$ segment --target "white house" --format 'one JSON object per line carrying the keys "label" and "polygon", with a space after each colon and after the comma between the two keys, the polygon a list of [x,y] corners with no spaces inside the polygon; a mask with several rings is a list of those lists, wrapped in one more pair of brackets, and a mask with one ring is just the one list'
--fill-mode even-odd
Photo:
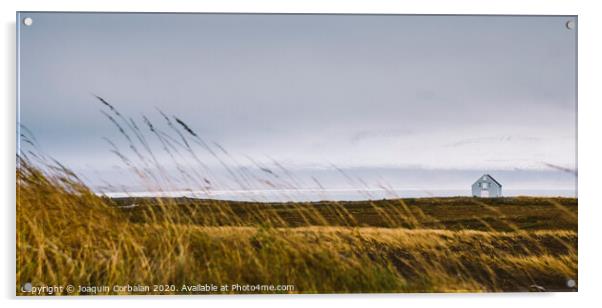
{"label": "white house", "polygon": [[489,174],[485,174],[479,178],[472,186],[472,195],[475,197],[481,197],[485,198],[492,197],[502,197],[502,185],[497,181]]}

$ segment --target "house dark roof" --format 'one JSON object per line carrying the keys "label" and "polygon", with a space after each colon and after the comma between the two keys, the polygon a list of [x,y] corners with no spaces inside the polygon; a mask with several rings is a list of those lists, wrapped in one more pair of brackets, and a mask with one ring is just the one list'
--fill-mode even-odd
{"label": "house dark roof", "polygon": [[502,187],[502,184],[500,183],[496,180],[491,175],[487,174],[484,175],[487,176],[497,184],[501,187]]}

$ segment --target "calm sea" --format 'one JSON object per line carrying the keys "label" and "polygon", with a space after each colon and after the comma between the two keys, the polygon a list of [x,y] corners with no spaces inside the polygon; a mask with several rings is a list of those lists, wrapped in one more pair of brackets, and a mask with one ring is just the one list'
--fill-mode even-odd
{"label": "calm sea", "polygon": [[[348,189],[277,189],[272,190],[242,190],[220,191],[181,191],[159,192],[144,191],[132,192],[108,192],[99,194],[111,197],[183,197],[224,200],[270,202],[284,202],[291,201],[302,202],[326,200],[335,201],[373,200],[403,198],[436,197],[469,196],[471,195],[470,191],[464,190],[431,190],[407,189],[383,190],[385,189],[364,189],[360,190]],[[553,197],[576,197],[576,190],[562,189],[550,190],[534,189],[530,189],[513,190],[509,189],[503,191],[503,196],[530,196]]]}

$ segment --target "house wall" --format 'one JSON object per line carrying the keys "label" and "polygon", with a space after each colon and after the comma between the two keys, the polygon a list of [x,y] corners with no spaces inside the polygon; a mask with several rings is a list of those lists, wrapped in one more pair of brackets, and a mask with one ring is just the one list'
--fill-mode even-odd
{"label": "house wall", "polygon": [[481,183],[488,183],[488,189],[490,198],[491,197],[501,197],[502,195],[502,187],[490,178],[486,176],[484,180],[481,176],[481,178],[475,182],[472,186],[472,195],[478,197],[480,197],[482,188],[480,187]]}

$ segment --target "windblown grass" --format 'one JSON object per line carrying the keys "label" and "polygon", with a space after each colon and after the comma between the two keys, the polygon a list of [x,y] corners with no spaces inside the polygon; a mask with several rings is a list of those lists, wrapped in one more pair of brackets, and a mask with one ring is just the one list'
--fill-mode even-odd
{"label": "windblown grass", "polygon": [[[567,279],[577,280],[577,200],[570,198],[506,198],[487,200],[468,198],[397,199],[380,201],[264,204],[178,198],[113,199],[96,195],[66,167],[30,152],[20,155],[17,179],[17,295],[27,295],[20,290],[27,281],[35,286],[48,285],[100,286],[129,285],[174,285],[175,289],[162,290],[159,294],[204,293],[184,290],[181,285],[213,284],[218,285],[291,285],[285,290],[257,292],[277,293],[420,292],[539,291],[571,291],[577,288],[567,286]],[[164,150],[179,164],[183,155],[196,162],[197,169],[180,164],[181,178],[202,187],[215,181],[192,145],[203,148],[226,169],[232,171],[232,180],[242,187],[250,187],[258,176],[249,172],[236,173],[231,164],[237,162],[222,148],[205,141],[180,119],[162,114],[175,136],[165,133],[144,117],[147,132],[161,143]],[[148,141],[148,137],[134,120],[128,119],[102,98],[98,98],[108,109],[103,112],[129,143],[129,155],[114,145],[112,149],[135,174],[156,187],[174,182],[162,167]],[[275,182],[272,169],[258,165],[274,186],[291,184]],[[92,294],[132,294],[128,291],[111,291]],[[245,293],[231,290],[217,293]],[[91,294],[75,290],[72,294]]]}

